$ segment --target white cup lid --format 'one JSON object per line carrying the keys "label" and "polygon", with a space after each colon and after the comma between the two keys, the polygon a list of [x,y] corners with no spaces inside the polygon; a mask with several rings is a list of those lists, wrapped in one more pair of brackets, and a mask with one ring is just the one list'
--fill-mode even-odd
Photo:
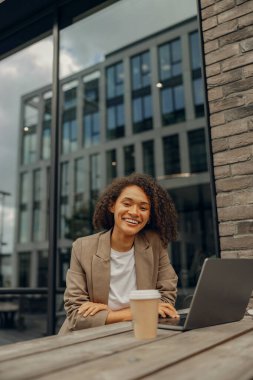
{"label": "white cup lid", "polygon": [[149,289],[147,290],[137,290],[131,291],[129,298],[130,300],[134,300],[151,299],[160,299],[161,297],[161,296],[158,290]]}

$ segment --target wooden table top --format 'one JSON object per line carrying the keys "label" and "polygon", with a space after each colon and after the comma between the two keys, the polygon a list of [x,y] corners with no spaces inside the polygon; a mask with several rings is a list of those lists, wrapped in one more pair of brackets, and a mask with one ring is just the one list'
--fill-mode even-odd
{"label": "wooden table top", "polygon": [[158,336],[155,340],[145,341],[139,341],[134,338],[131,323],[126,322],[79,331],[63,336],[53,336],[7,345],[0,347],[0,380],[27,380],[31,379],[48,380],[121,379],[165,379],[182,380],[186,379],[245,380],[253,379],[253,317],[247,316],[242,321],[184,332],[164,330],[158,330]]}

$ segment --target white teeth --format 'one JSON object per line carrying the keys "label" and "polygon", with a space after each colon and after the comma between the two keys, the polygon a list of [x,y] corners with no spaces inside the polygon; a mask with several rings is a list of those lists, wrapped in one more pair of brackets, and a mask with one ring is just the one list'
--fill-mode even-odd
{"label": "white teeth", "polygon": [[133,224],[138,224],[138,221],[131,219],[125,219],[126,222]]}

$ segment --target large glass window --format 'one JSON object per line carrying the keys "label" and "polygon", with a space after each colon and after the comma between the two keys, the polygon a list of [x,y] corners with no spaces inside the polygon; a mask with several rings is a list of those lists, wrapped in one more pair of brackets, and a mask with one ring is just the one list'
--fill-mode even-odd
{"label": "large glass window", "polygon": [[101,188],[101,158],[100,154],[92,154],[90,157],[90,215],[93,215],[93,213],[97,199],[98,199]]}
{"label": "large glass window", "polygon": [[22,158],[22,164],[30,164],[36,161],[37,155],[37,133],[39,113],[39,97],[36,96],[26,101],[24,107],[23,135]]}
{"label": "large glass window", "polygon": [[149,52],[145,52],[143,53],[133,57],[131,60],[132,74],[132,89],[135,90],[141,89],[151,85],[151,75],[150,58],[150,54]]}
{"label": "large glass window", "polygon": [[123,137],[124,135],[124,118],[125,120],[124,111],[124,105],[122,104],[116,104],[118,105],[113,105],[107,108],[107,139],[111,139]]}
{"label": "large glass window", "polygon": [[69,229],[68,221],[69,215],[69,162],[65,162],[61,164],[61,176],[60,197],[60,237],[63,238],[68,237]]}
{"label": "large glass window", "polygon": [[125,123],[124,106],[124,71],[123,63],[119,62],[111,66],[106,69],[106,86],[107,102],[106,100],[107,108],[107,125],[106,136],[108,140],[123,137],[125,133],[124,128]]}
{"label": "large glass window", "polygon": [[38,275],[37,286],[40,287],[47,287],[48,283],[48,251],[44,250],[46,251],[39,251],[38,254]]}
{"label": "large glass window", "polygon": [[[201,179],[208,176],[194,175],[186,178],[168,175],[163,179],[163,137],[167,134],[180,133],[181,147],[178,141],[167,143],[167,160],[164,164],[167,173],[191,167],[190,158],[194,146],[201,150],[201,142],[195,143],[188,132],[200,127],[192,115],[188,118],[183,114],[192,107],[192,102],[184,96],[184,90],[193,89],[196,116],[200,115],[198,106],[203,104],[201,96],[201,77],[197,76],[199,68],[195,63],[185,62],[193,73],[190,79],[188,70],[184,74],[184,84],[182,78],[182,59],[188,60],[191,43],[191,31],[197,31],[196,0],[178,0],[162,1],[154,2],[150,0],[126,0],[112,2],[106,7],[73,19],[73,24],[60,30],[60,133],[59,202],[49,206],[59,214],[58,265],[57,278],[64,287],[66,271],[69,265],[70,247],[78,232],[82,236],[93,232],[91,227],[92,213],[99,193],[105,188],[108,178],[131,172],[136,169],[155,174],[164,187],[175,190],[173,196],[180,198],[185,207],[192,204],[187,195],[195,196],[195,192],[188,191],[195,180],[196,188],[204,187]],[[1,128],[0,151],[1,194],[5,194],[0,200],[4,202],[3,229],[1,252],[7,259],[8,267],[0,268],[0,283],[11,279],[11,285],[35,286],[45,284],[46,261],[48,241],[48,221],[49,209],[47,185],[47,175],[50,171],[51,120],[55,110],[51,109],[52,89],[50,84],[52,79],[52,37],[48,37],[1,61],[0,68],[0,120]],[[198,255],[207,256],[211,246],[208,239],[201,252],[191,246],[193,233],[186,238],[180,234],[179,255],[182,260],[177,268],[179,276],[181,269],[195,271],[196,267],[189,265]],[[196,201],[192,207],[196,209],[190,219],[187,208],[182,214],[180,226],[189,225],[191,220],[202,221],[199,211],[204,204]],[[206,213],[207,223],[198,222],[201,231],[194,237],[196,241],[209,234],[211,215]],[[161,119],[164,126],[184,121],[178,132],[175,125],[161,130]],[[202,196],[207,197],[203,203],[207,205],[211,195],[204,188]],[[161,46],[169,45],[161,53],[161,59],[155,55]],[[107,158],[113,163],[115,158],[117,165],[106,168]],[[193,275],[188,283],[191,287],[195,279]],[[156,152],[151,141],[156,141]],[[139,133],[133,140],[132,133]],[[185,185],[185,193],[179,192]],[[187,249],[189,249],[189,264],[187,258]],[[40,303],[38,318],[42,309]],[[87,226],[81,231],[81,225]]]}
{"label": "large glass window", "polygon": [[92,79],[90,78],[96,76],[100,76],[100,72],[96,72],[84,78],[84,92],[83,115],[84,113],[83,120],[83,142],[85,147],[89,147],[93,145],[97,145],[99,143],[100,135],[100,123],[99,100],[99,78]]}
{"label": "large glass window", "polygon": [[134,145],[129,145],[124,147],[124,171],[125,175],[129,175],[134,172],[135,172],[135,150]]}
{"label": "large glass window", "polygon": [[43,115],[43,119],[42,140],[42,149],[41,158],[45,160],[50,159],[50,151],[51,131],[52,111],[51,112],[52,92],[50,91],[46,93],[45,93],[43,97],[44,106]]}
{"label": "large glass window", "polygon": [[152,140],[148,141],[146,141],[142,143],[143,161],[143,169],[144,173],[151,175],[153,177],[155,177],[155,162],[154,141]]}
{"label": "large glass window", "polygon": [[34,241],[40,241],[42,237],[41,220],[41,171],[42,170],[38,169],[33,172],[33,215],[32,232],[32,236]]}
{"label": "large glass window", "polygon": [[124,91],[124,71],[123,64],[124,63],[120,62],[116,64],[107,68],[106,74],[107,78],[107,99],[113,99],[123,95]]}
{"label": "large glass window", "polygon": [[158,86],[161,90],[161,101],[162,123],[164,125],[174,124],[185,120],[185,108],[184,91],[182,73],[182,52],[181,41],[178,37],[178,39],[162,45],[159,48],[159,77],[160,81]]}
{"label": "large glass window", "polygon": [[180,158],[179,141],[178,135],[171,135],[163,138],[163,145],[164,167],[164,171],[165,175],[168,175],[177,174],[181,172]]}
{"label": "large glass window", "polygon": [[116,150],[114,149],[111,150],[106,152],[106,161],[107,179],[107,183],[110,183],[117,175],[117,163]]}
{"label": "large glass window", "polygon": [[150,52],[145,52],[131,58],[131,67],[132,89],[132,109],[133,131],[135,133],[139,133],[147,130],[152,129],[152,125],[153,109],[152,105],[151,84],[151,77],[150,56]]}
{"label": "large glass window", "polygon": [[207,171],[207,156],[205,140],[205,130],[202,128],[193,131],[189,131],[188,134],[189,149],[190,161],[190,165],[191,171],[192,173],[199,172]]}
{"label": "large glass window", "polygon": [[18,266],[19,270],[18,285],[20,287],[28,287],[30,286],[31,266],[31,253],[29,252],[20,252],[18,258]]}
{"label": "large glass window", "polygon": [[28,212],[29,196],[30,193],[29,188],[29,176],[27,172],[25,172],[21,174],[20,182],[21,186],[20,199],[20,209],[19,216],[20,214],[19,225],[19,241],[20,243],[24,243],[28,242],[29,236],[29,216]]}
{"label": "large glass window", "polygon": [[200,46],[199,35],[198,30],[190,34],[190,52],[191,60],[192,80],[193,92],[195,112],[196,117],[200,117],[204,115],[204,95],[202,79],[201,72],[201,61]]}
{"label": "large glass window", "polygon": [[76,83],[71,83],[63,86],[64,100],[64,107],[62,117],[62,153],[64,154],[72,152],[77,149],[77,123],[76,106],[76,102],[77,92]]}

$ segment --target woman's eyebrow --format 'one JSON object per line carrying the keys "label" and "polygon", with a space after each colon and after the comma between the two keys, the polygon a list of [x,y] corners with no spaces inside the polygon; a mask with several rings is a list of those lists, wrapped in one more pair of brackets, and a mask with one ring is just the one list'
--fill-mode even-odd
{"label": "woman's eyebrow", "polygon": [[[132,202],[135,200],[129,197],[125,197],[121,200],[123,201],[127,201],[125,200],[129,201],[133,201]],[[142,201],[138,203],[141,203],[139,204],[145,205],[143,204],[147,205],[150,205],[149,202]]]}

